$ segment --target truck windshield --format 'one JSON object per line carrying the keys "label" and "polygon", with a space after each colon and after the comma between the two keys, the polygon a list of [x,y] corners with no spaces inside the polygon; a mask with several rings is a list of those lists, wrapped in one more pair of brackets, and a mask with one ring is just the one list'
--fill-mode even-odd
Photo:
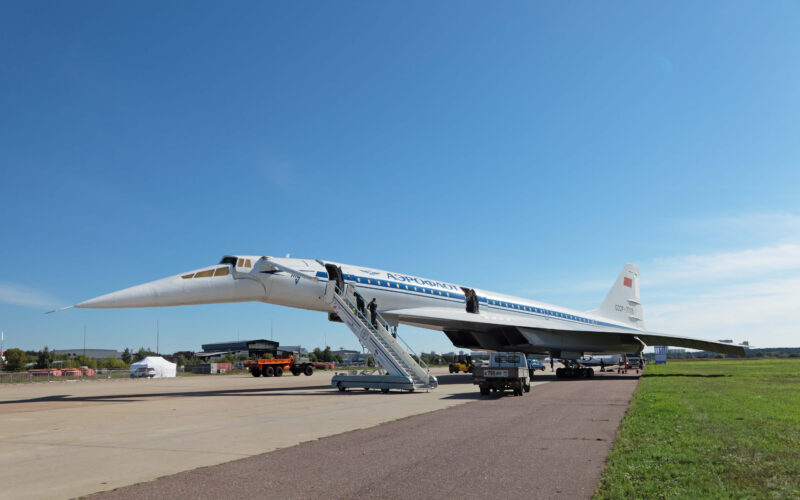
{"label": "truck windshield", "polygon": [[513,354],[498,354],[495,358],[496,363],[501,364],[514,364],[519,363],[519,355]]}

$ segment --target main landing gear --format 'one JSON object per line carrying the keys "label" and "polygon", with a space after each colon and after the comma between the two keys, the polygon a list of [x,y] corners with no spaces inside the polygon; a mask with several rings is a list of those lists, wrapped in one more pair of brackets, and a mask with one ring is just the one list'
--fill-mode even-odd
{"label": "main landing gear", "polygon": [[574,360],[564,360],[565,368],[556,368],[556,378],[590,378],[594,376],[594,370],[589,367],[584,367]]}

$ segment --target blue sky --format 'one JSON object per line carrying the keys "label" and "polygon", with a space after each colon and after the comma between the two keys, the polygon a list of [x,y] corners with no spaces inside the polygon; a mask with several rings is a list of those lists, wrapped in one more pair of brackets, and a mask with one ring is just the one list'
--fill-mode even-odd
{"label": "blue sky", "polygon": [[[321,314],[256,303],[133,310],[42,312],[125,287],[213,263],[230,253],[322,258],[446,280],[583,309],[596,308],[625,262],[639,263],[647,328],[710,339],[731,338],[761,346],[800,345],[800,31],[798,2],[637,2],[612,4],[551,2],[263,2],[227,4],[196,2],[23,2],[0,4],[0,258],[0,325],[9,346],[71,348],[86,343],[96,348],[155,347],[156,320],[160,323],[162,352],[198,348],[205,342],[273,335],[280,343],[356,348],[356,340],[343,325],[330,323]],[[417,350],[452,350],[443,334],[404,327],[401,332]]]}

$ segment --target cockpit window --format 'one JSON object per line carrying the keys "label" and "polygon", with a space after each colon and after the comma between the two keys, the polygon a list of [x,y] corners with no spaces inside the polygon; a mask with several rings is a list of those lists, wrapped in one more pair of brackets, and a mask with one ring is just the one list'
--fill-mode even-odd
{"label": "cockpit window", "polygon": [[192,273],[188,273],[190,274],[183,275],[182,278],[185,279],[189,279],[193,277],[195,275]]}
{"label": "cockpit window", "polygon": [[220,264],[227,264],[236,265],[237,259],[236,257],[232,256],[224,256],[219,263]]}
{"label": "cockpit window", "polygon": [[209,269],[211,270],[202,271],[195,274],[195,278],[207,277],[211,277],[213,275],[214,271],[213,269]]}
{"label": "cockpit window", "polygon": [[217,268],[214,273],[214,277],[220,276],[224,276],[229,274],[229,268],[227,267],[220,267],[222,268]]}
{"label": "cockpit window", "polygon": [[245,262],[245,267],[249,267],[248,268],[252,267],[252,265],[250,259],[246,259]]}

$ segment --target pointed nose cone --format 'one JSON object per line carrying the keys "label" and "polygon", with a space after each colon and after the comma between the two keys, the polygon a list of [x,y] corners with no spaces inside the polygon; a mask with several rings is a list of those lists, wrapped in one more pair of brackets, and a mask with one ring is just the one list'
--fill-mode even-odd
{"label": "pointed nose cone", "polygon": [[149,307],[161,305],[170,305],[158,303],[158,296],[153,285],[165,280],[160,280],[147,283],[110,293],[91,299],[85,301],[75,305],[76,308],[118,308],[141,307]]}
{"label": "pointed nose cone", "polygon": [[235,279],[229,274],[214,277],[206,270],[203,277],[195,278],[191,277],[194,273],[174,276],[135,286],[107,294],[76,304],[75,308],[123,308],[152,307],[233,302],[261,300],[265,298],[265,289],[259,281],[252,279]]}

